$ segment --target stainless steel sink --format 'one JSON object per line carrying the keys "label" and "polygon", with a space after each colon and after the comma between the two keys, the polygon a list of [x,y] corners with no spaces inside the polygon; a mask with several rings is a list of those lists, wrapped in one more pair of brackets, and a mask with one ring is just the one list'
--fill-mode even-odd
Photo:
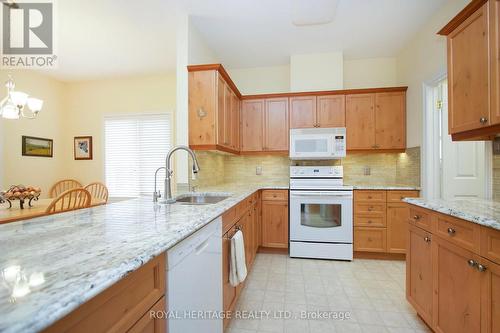
{"label": "stainless steel sink", "polygon": [[181,204],[196,205],[214,204],[226,199],[230,196],[226,195],[206,194],[189,194],[187,195],[182,195],[176,198],[176,202]]}

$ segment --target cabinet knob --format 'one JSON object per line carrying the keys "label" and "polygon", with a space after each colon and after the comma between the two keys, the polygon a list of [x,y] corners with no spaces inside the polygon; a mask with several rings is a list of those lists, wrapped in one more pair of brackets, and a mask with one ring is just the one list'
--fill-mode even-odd
{"label": "cabinet knob", "polygon": [[486,124],[488,121],[488,119],[484,117],[481,117],[480,120],[481,125],[482,124]]}
{"label": "cabinet knob", "polygon": [[450,236],[454,235],[456,233],[455,229],[451,228],[448,228],[447,231]]}
{"label": "cabinet knob", "polygon": [[368,211],[372,211],[373,209],[373,207],[369,207],[368,210]]}
{"label": "cabinet knob", "polygon": [[483,272],[487,270],[487,267],[481,264],[479,264],[477,265],[477,269],[479,272]]}
{"label": "cabinet knob", "polygon": [[431,242],[431,238],[426,236],[424,239],[424,241],[428,243]]}
{"label": "cabinet knob", "polygon": [[420,220],[421,216],[417,215],[414,215],[413,219],[416,221]]}
{"label": "cabinet knob", "polygon": [[471,267],[475,267],[477,264],[474,260],[470,259],[469,261],[468,259],[468,265]]}

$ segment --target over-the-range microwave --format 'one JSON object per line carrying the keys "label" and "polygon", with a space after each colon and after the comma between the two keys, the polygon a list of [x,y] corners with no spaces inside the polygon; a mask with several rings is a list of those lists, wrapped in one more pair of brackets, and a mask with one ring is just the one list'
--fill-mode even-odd
{"label": "over-the-range microwave", "polygon": [[341,158],[346,156],[346,128],[321,128],[299,129],[290,129],[290,149],[289,153],[290,159],[296,160],[313,159],[334,159]]}

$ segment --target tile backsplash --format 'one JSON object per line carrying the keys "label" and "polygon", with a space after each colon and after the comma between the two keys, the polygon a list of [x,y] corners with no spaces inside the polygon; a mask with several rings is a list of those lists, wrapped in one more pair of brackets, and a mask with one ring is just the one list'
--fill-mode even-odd
{"label": "tile backsplash", "polygon": [[[238,183],[242,184],[265,183],[286,183],[289,179],[289,166],[294,164],[305,165],[333,165],[341,163],[344,167],[344,183],[352,185],[362,184],[367,185],[397,185],[420,186],[420,147],[408,148],[405,153],[352,153],[342,160],[316,161],[301,161],[292,163],[287,156],[260,155],[250,156],[236,156],[215,152],[196,152],[202,170],[195,181],[191,180],[191,185],[204,186],[212,186],[224,183]],[[262,167],[262,175],[256,175],[256,167]],[[367,167],[370,171],[370,175],[365,175]]]}

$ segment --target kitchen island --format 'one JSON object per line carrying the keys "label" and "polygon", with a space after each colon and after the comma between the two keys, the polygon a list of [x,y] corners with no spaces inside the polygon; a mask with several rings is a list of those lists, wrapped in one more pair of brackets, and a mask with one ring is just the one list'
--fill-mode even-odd
{"label": "kitchen island", "polygon": [[[230,197],[216,204],[204,205],[155,205],[150,198],[141,198],[75,211],[6,224],[0,226],[0,267],[2,283],[0,287],[0,332],[37,332],[46,328],[156,257],[160,255],[240,202],[259,189],[289,189],[287,184],[245,187],[230,185],[214,188],[219,193],[226,194]],[[28,278],[35,277],[38,285],[27,288],[6,283],[5,277],[17,271]]]}

